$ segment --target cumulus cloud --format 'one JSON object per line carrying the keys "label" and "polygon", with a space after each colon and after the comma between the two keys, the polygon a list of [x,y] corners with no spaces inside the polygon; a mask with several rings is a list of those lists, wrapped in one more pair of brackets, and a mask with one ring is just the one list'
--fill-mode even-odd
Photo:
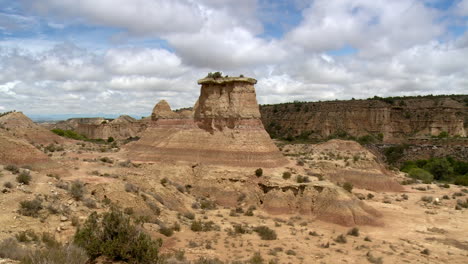
{"label": "cumulus cloud", "polygon": [[[268,0],[134,0],[84,0],[79,2],[68,0],[46,0],[42,1],[20,0],[26,12],[8,26],[13,33],[19,25],[47,25],[48,29],[71,34],[79,27],[83,36],[65,37],[50,36],[45,33],[25,38],[13,35],[7,39],[0,40],[0,106],[6,109],[16,109],[36,114],[69,113],[123,113],[147,115],[158,100],[165,99],[175,108],[193,106],[200,91],[196,81],[211,71],[221,71],[230,75],[244,74],[258,79],[257,94],[260,103],[274,103],[298,100],[328,100],[400,95],[465,93],[468,82],[468,47],[467,0],[458,1],[444,9],[435,8],[437,1],[393,0],[345,0],[341,1],[313,0],[276,1]],[[7,28],[0,15],[0,27]]]}

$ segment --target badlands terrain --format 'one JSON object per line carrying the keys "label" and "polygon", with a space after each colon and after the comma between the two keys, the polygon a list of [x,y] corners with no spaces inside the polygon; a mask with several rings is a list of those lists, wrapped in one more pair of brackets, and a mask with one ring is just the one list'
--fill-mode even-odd
{"label": "badlands terrain", "polygon": [[[202,78],[200,96],[192,109],[173,111],[165,100],[157,103],[150,117],[138,120],[125,116],[114,120],[88,119],[66,121],[55,124],[37,125],[20,112],[5,113],[0,118],[0,208],[3,212],[0,216],[0,263],[356,263],[468,263],[468,187],[445,183],[414,179],[390,165],[378,149],[365,147],[356,141],[339,139],[324,140],[315,144],[271,139],[265,129],[256,99],[253,78]],[[154,243],[137,240],[143,246],[149,244],[159,250],[148,260],[149,250],[122,250],[133,246],[118,237],[132,232],[111,235],[104,240],[85,232],[97,215],[95,227],[107,220],[98,217],[112,211],[127,222],[141,236],[149,237]],[[450,133],[465,132],[464,123],[452,126]],[[383,138],[395,138],[394,121]],[[94,250],[92,242],[108,244],[106,249]],[[120,250],[108,250],[117,247],[124,244]],[[120,225],[116,219],[112,228]]]}

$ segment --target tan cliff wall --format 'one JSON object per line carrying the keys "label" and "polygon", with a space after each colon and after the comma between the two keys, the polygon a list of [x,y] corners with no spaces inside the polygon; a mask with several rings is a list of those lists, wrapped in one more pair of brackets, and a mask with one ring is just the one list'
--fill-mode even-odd
{"label": "tan cliff wall", "polygon": [[344,132],[357,137],[372,134],[383,134],[385,142],[399,141],[411,137],[421,137],[438,135],[443,131],[447,132],[452,136],[466,136],[468,129],[468,115],[467,96],[445,96],[441,97],[427,97],[404,99],[396,99],[391,101],[379,100],[359,100],[323,102],[293,103],[261,106],[262,122],[271,136],[284,137],[291,136],[296,137],[302,134],[309,134],[313,138],[324,138],[340,132]]}

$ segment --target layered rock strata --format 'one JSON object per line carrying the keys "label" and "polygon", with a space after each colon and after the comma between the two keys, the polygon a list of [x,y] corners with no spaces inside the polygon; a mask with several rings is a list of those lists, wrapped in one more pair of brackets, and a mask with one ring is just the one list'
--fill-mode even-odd
{"label": "layered rock strata", "polygon": [[305,135],[312,138],[325,138],[331,135],[345,132],[350,135],[357,137],[372,134],[382,134],[385,142],[398,142],[410,137],[425,137],[436,136],[445,131],[452,136],[466,136],[468,132],[468,96],[440,96],[438,97],[404,98],[392,100],[383,99],[319,102],[310,102],[304,103],[300,102],[274,105],[265,105],[261,107],[262,120],[266,128],[271,135],[281,137]]}
{"label": "layered rock strata", "polygon": [[254,87],[256,80],[249,78],[205,78],[197,82],[202,85],[201,93],[192,113],[185,111],[178,113],[171,111],[167,102],[162,101],[156,105],[152,114],[152,120],[149,124],[147,129],[142,133],[139,141],[128,144],[129,158],[139,161],[185,161],[195,163],[215,164],[231,166],[274,167],[285,165],[287,161],[282,155],[272,141],[262,125]]}

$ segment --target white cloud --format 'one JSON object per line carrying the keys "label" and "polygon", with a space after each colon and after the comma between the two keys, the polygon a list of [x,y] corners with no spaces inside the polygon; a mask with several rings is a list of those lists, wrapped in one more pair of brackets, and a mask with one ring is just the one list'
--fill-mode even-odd
{"label": "white cloud", "polygon": [[[449,34],[448,24],[464,25],[459,17],[451,20],[443,17],[454,10],[443,11],[428,7],[425,1],[398,0],[390,1],[378,0],[308,1],[302,0],[282,1],[303,8],[302,21],[282,37],[265,37],[263,21],[282,23],[282,13],[263,9],[274,1],[264,0],[137,0],[133,1],[85,0],[79,2],[68,0],[50,0],[38,1],[22,0],[40,14],[49,26],[67,29],[70,23],[83,23],[88,26],[99,25],[115,29],[119,32],[107,43],[93,43],[93,38],[84,43],[30,39],[11,38],[0,42],[0,105],[6,109],[25,110],[30,113],[135,113],[148,114],[156,102],[162,99],[168,100],[173,108],[192,106],[200,92],[196,81],[208,72],[221,70],[226,74],[251,76],[258,79],[257,94],[260,103],[273,103],[297,100],[325,100],[418,94],[465,93],[468,81],[468,33]],[[338,56],[330,51],[346,47],[354,47],[357,52]],[[466,0],[458,2],[458,16],[463,14]],[[145,46],[144,40],[154,40],[158,44]],[[62,17],[49,17],[60,12]]]}

